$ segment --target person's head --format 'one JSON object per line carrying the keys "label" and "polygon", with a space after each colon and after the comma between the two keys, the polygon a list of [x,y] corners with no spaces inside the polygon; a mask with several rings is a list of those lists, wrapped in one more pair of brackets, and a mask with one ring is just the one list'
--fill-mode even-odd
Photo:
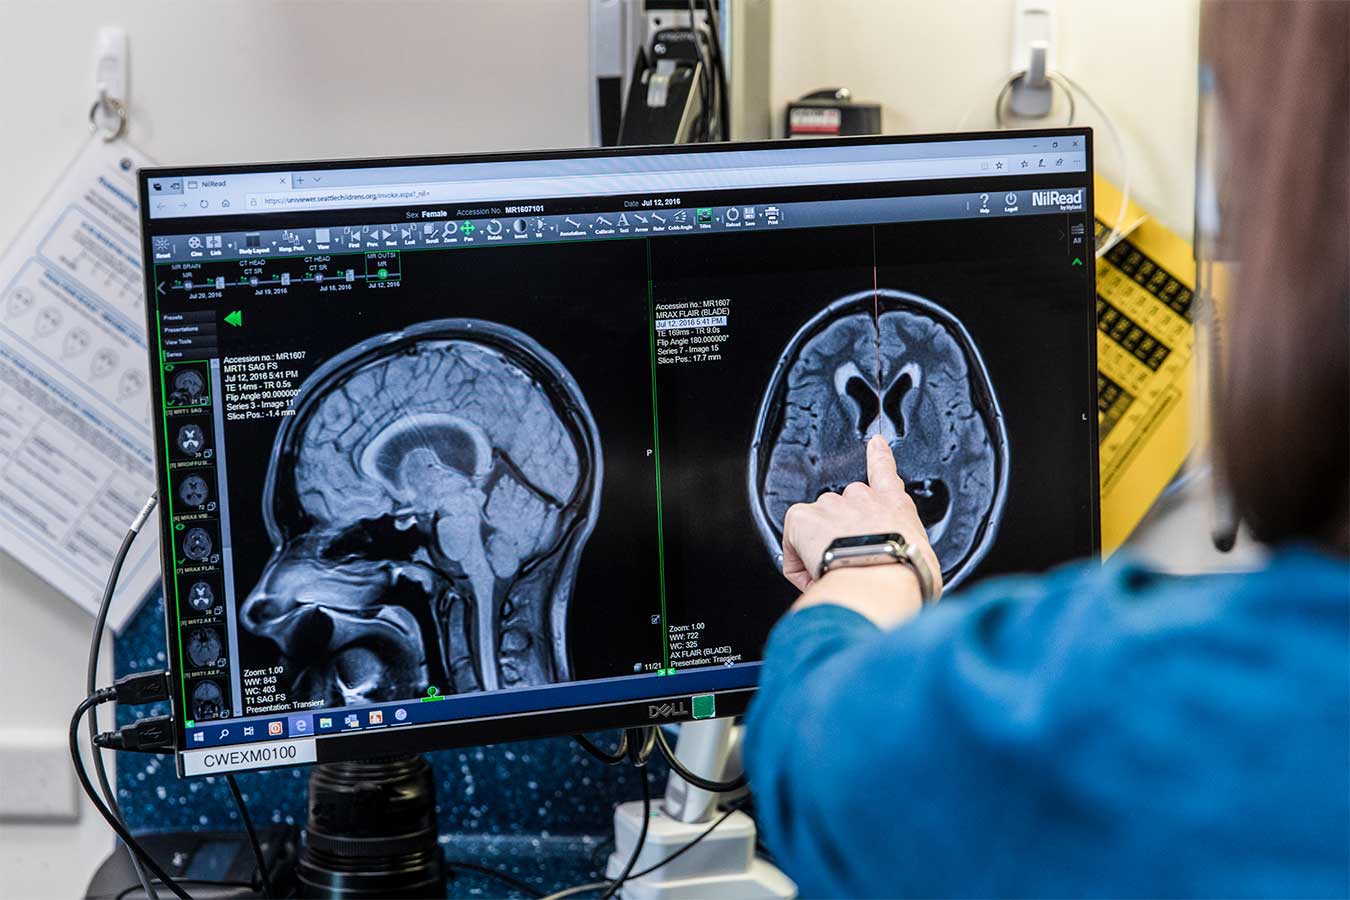
{"label": "person's head", "polygon": [[1215,388],[1214,429],[1215,459],[1239,512],[1259,540],[1270,543],[1304,538],[1350,552],[1350,104],[1350,4],[1341,0],[1208,0],[1202,10],[1201,61],[1211,73],[1228,155],[1227,177],[1217,186],[1223,202],[1225,238],[1240,266],[1223,310],[1221,362]]}

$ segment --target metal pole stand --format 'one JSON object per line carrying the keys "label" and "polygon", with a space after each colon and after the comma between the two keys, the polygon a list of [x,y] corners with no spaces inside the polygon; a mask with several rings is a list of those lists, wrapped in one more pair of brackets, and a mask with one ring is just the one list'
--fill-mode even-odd
{"label": "metal pole stand", "polygon": [[[789,900],[797,896],[796,884],[770,863],[755,856],[756,827],[751,817],[737,810],[698,843],[671,862],[649,874],[623,883],[619,895],[626,900],[705,900],[711,896],[726,900]],[[664,798],[653,804],[646,841],[633,871],[642,871],[674,853],[705,832],[717,816],[718,795],[688,785],[672,771]],[[713,780],[727,780],[728,770],[739,771],[739,730],[729,718],[682,723],[675,751],[686,768]],[[606,878],[617,878],[632,854],[641,826],[642,802],[634,801],[621,804],[614,813],[615,849],[607,861]]]}

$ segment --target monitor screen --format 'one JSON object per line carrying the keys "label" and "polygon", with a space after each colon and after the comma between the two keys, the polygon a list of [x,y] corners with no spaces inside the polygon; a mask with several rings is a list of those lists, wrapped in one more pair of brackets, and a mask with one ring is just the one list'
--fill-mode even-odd
{"label": "monitor screen", "polygon": [[1098,551],[1094,273],[1090,131],[1080,130],[144,170],[141,182],[167,621],[181,774],[190,775],[739,713],[753,690],[767,633],[796,596],[778,569],[786,508],[865,477],[864,440],[885,435],[941,562],[948,595],[991,574],[1040,569]]}

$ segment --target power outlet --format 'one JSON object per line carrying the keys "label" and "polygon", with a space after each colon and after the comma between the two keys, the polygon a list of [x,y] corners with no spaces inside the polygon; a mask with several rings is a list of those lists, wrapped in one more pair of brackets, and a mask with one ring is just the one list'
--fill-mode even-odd
{"label": "power outlet", "polygon": [[0,733],[0,821],[40,823],[71,823],[79,820],[78,785],[71,764],[66,736],[56,731],[28,729],[2,729]]}

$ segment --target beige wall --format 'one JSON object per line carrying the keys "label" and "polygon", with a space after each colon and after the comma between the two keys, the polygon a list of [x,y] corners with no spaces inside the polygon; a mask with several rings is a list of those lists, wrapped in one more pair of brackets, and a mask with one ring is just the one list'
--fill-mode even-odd
{"label": "beige wall", "polygon": [[[775,119],[781,129],[781,104],[815,88],[849,86],[855,97],[883,104],[883,125],[887,132],[938,132],[955,130],[965,117],[965,128],[993,128],[993,101],[1010,66],[1012,5],[1010,0],[781,0],[773,7],[774,25],[772,96],[780,110]],[[1088,90],[1109,113],[1122,134],[1132,167],[1136,199],[1169,227],[1189,236],[1193,189],[1198,11],[1198,0],[1060,0],[1056,66]],[[1098,168],[1116,181],[1120,178],[1120,160],[1105,131],[1098,131]],[[1079,102],[1079,123],[1100,127],[1101,119]]]}

